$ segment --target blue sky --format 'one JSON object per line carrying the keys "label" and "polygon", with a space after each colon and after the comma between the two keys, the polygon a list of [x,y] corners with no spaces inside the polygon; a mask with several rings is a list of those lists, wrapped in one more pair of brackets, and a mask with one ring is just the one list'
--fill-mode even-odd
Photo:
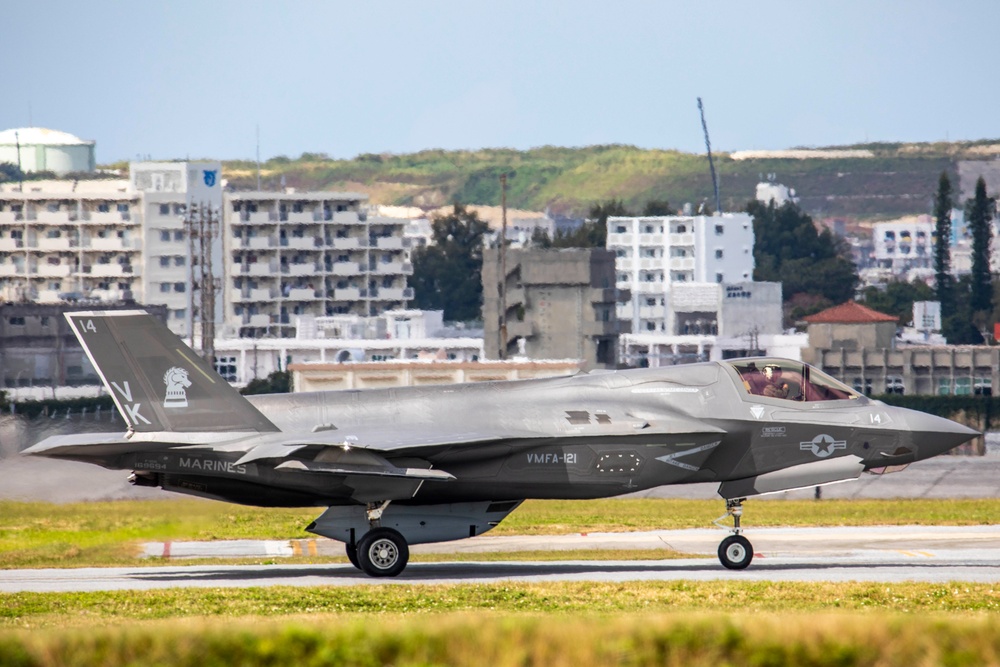
{"label": "blue sky", "polygon": [[704,148],[695,97],[703,97],[714,149],[729,150],[831,145],[868,141],[926,141],[999,138],[1000,89],[993,73],[1000,56],[1000,3],[984,1],[933,2],[922,0],[811,2],[727,1],[437,1],[340,2],[15,0],[0,8],[0,41],[7,57],[0,71],[0,130],[32,123],[96,140],[98,162],[137,158],[253,158],[258,124],[262,158],[316,151],[347,159],[361,153],[402,153],[432,148],[567,146],[614,143],[702,152]]}

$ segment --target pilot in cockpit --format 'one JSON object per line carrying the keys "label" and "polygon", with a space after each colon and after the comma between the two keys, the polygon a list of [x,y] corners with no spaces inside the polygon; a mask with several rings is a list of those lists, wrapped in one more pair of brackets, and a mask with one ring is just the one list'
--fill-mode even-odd
{"label": "pilot in cockpit", "polygon": [[773,364],[764,365],[763,372],[765,383],[762,392],[763,396],[775,398],[787,398],[789,391],[789,385],[782,380],[782,372],[780,366]]}

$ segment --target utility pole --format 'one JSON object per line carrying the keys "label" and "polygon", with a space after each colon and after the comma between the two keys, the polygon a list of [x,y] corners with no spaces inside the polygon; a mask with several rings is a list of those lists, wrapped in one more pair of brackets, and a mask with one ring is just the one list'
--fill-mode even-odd
{"label": "utility pole", "polygon": [[500,175],[502,202],[502,224],[498,254],[500,266],[500,273],[498,283],[499,339],[498,359],[502,360],[506,359],[507,344],[506,301],[506,240],[507,224],[506,203],[507,173]]}
{"label": "utility pole", "polygon": [[[189,301],[192,312],[190,339],[194,348],[194,334],[196,326],[200,329],[201,343],[200,348],[204,359],[214,365],[215,317],[215,293],[217,286],[214,275],[212,258],[213,240],[218,234],[218,214],[210,204],[197,204],[191,203],[184,223],[188,233],[191,262],[191,287]],[[195,291],[199,294],[196,300]]]}

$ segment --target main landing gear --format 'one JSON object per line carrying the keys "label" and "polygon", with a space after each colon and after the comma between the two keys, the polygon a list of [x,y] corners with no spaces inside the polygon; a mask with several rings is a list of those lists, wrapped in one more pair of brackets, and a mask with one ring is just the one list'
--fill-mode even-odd
{"label": "main landing gear", "polygon": [[407,565],[409,554],[408,545],[403,535],[394,529],[381,527],[380,519],[389,502],[368,505],[367,516],[371,529],[355,544],[347,543],[346,550],[348,558],[354,566],[370,576],[377,577],[390,577],[399,575]]}
{"label": "main landing gear", "polygon": [[734,570],[742,570],[749,566],[753,557],[753,551],[751,543],[741,533],[742,504],[746,498],[728,499],[726,503],[726,514],[716,520],[716,524],[722,526],[719,522],[724,519],[731,516],[734,524],[731,535],[725,538],[721,543],[718,549],[718,556],[721,563],[724,567]]}

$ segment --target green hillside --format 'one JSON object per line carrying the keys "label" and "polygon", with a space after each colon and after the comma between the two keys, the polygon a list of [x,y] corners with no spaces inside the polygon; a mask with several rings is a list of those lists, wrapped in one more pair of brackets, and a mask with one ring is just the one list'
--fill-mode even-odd
{"label": "green hillside", "polygon": [[[516,174],[509,180],[508,203],[513,208],[582,214],[595,202],[618,197],[637,210],[649,199],[666,199],[676,205],[712,200],[712,185],[705,156],[674,151],[642,149],[630,146],[612,145],[578,148],[542,147],[524,151],[489,149],[474,151],[431,150],[401,155],[365,154],[351,160],[333,160],[321,154],[306,153],[295,160],[278,156],[262,164],[262,185],[273,190],[282,184],[302,190],[349,190],[367,193],[373,203],[436,207],[456,201],[469,204],[497,205],[500,201],[499,175],[506,171]],[[733,160],[727,153],[716,156],[724,209],[742,210],[763,175],[774,174],[777,181],[796,189],[804,209],[815,216],[866,219],[928,212],[941,170],[955,174],[957,160],[994,157],[994,141],[944,144],[875,144],[845,147],[871,150],[872,158]],[[256,166],[250,161],[228,161],[223,164],[231,186],[242,190],[256,188]]]}

